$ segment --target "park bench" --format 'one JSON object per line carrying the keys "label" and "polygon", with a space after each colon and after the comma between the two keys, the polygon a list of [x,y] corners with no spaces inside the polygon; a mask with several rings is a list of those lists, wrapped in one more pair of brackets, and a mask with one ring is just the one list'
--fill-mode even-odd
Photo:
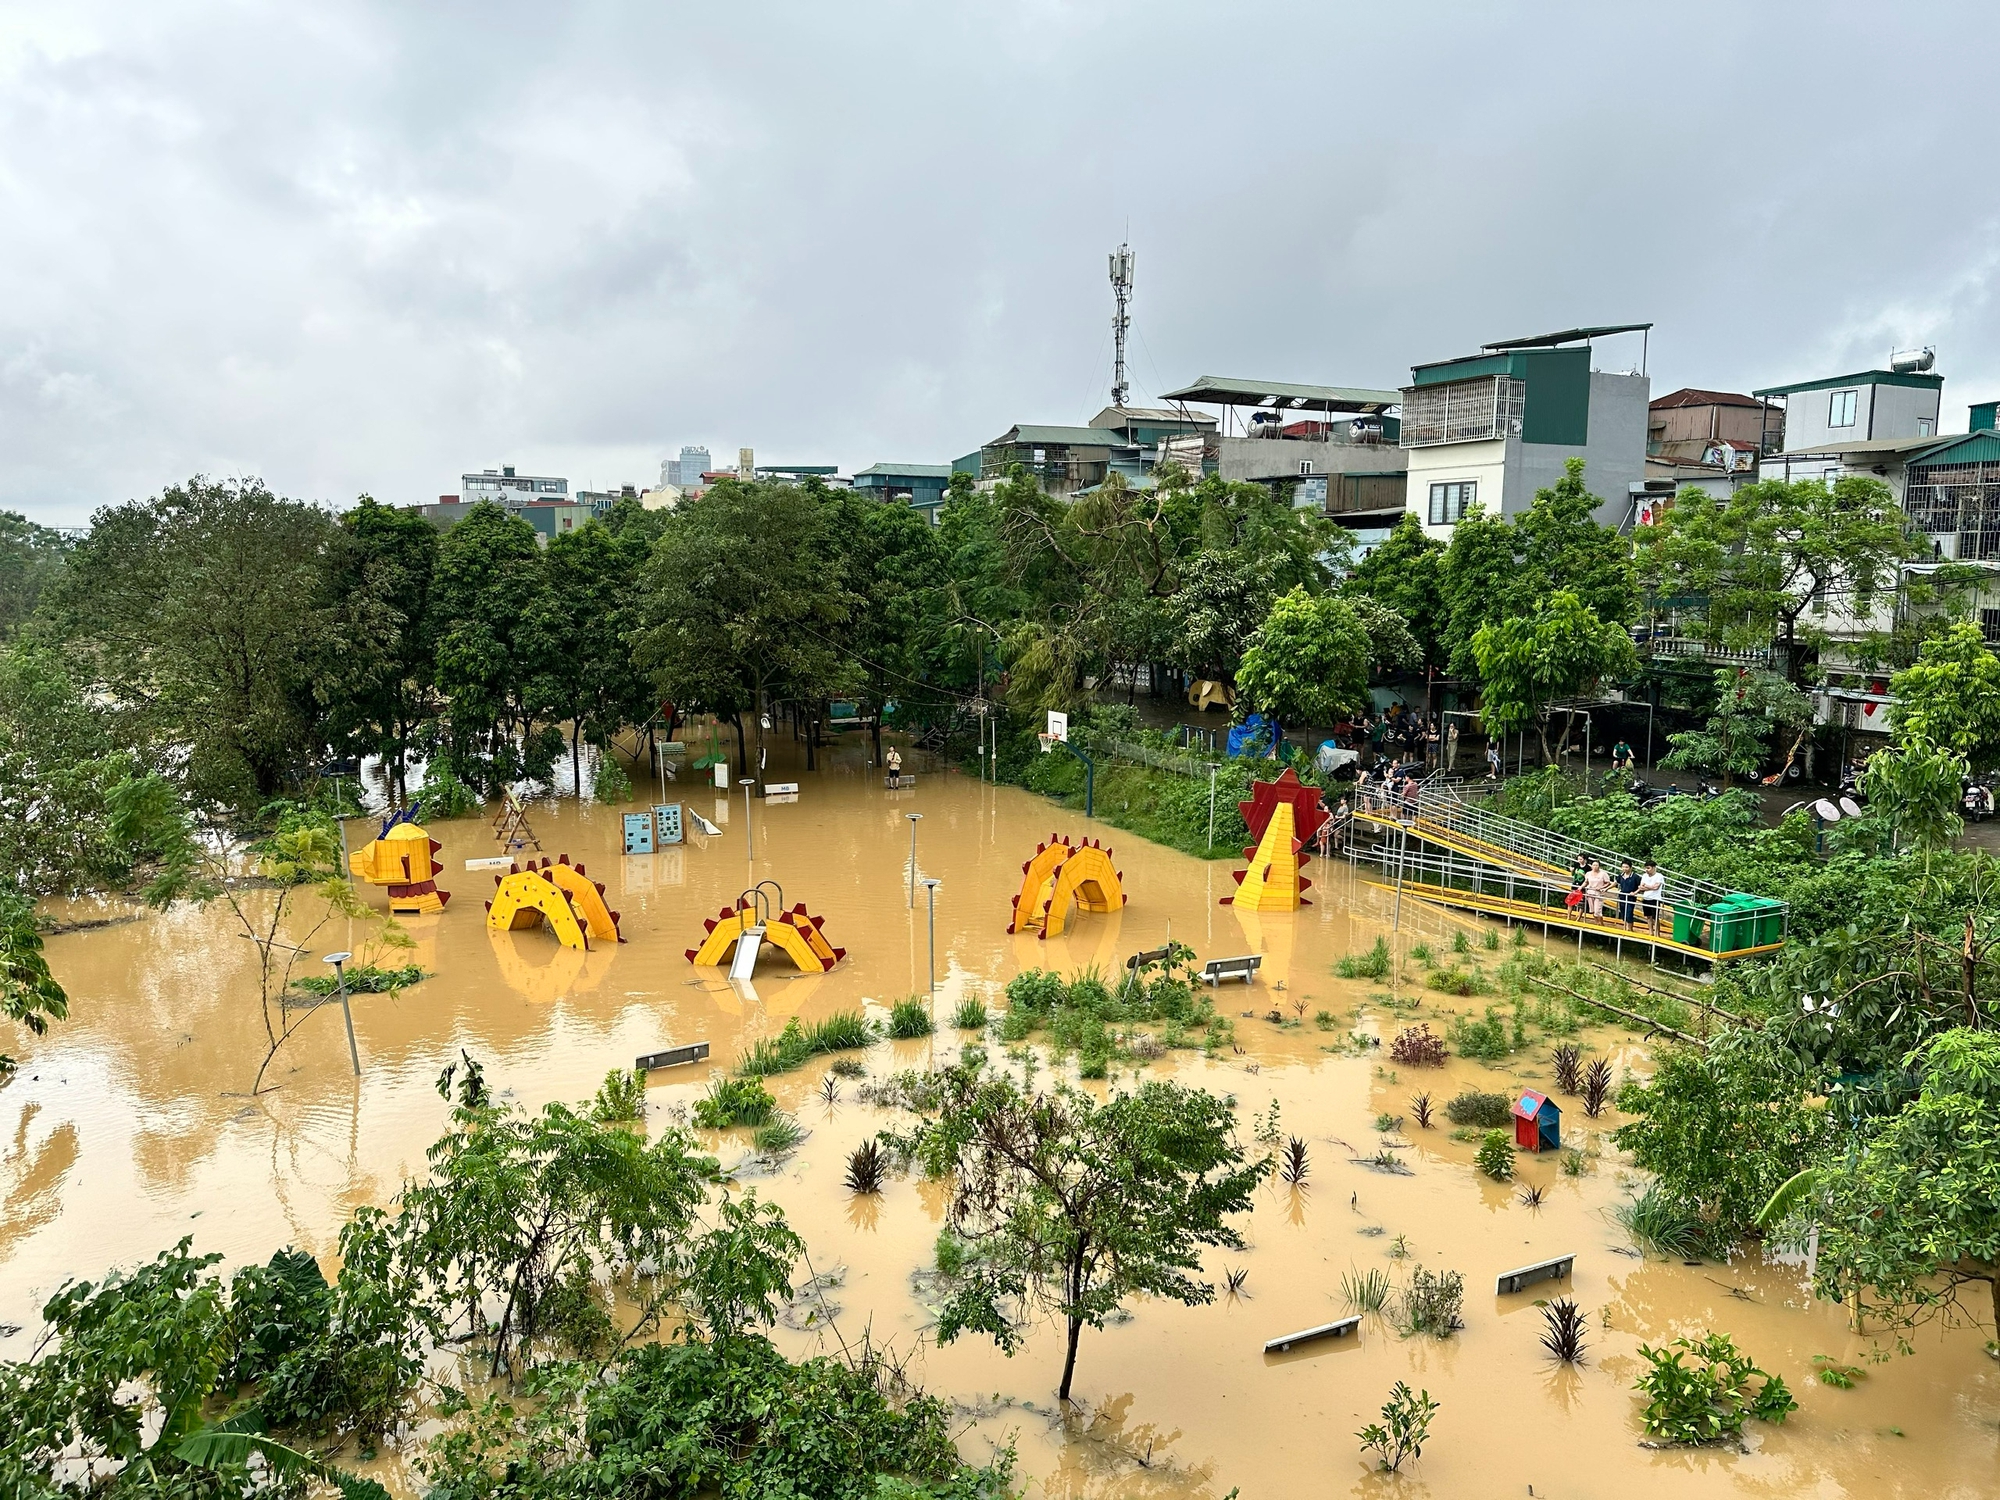
{"label": "park bench", "polygon": [[1547,1279],[1568,1279],[1575,1256],[1569,1253],[1498,1275],[1496,1282],[1496,1295],[1518,1293],[1526,1287]]}
{"label": "park bench", "polygon": [[670,1048],[638,1057],[635,1062],[635,1070],[646,1071],[688,1064],[708,1059],[710,1052],[710,1046],[707,1041]]}
{"label": "park bench", "polygon": [[885,775],[884,782],[885,788],[895,790],[913,788],[917,779],[914,774]]}
{"label": "park bench", "polygon": [[1267,1341],[1263,1347],[1266,1354],[1287,1352],[1293,1345],[1328,1337],[1338,1338],[1357,1331],[1361,1321],[1360,1315],[1352,1315],[1332,1322],[1289,1334]]}
{"label": "park bench", "polygon": [[1202,972],[1202,979],[1206,984],[1217,985],[1225,979],[1241,979],[1247,984],[1252,982],[1261,965],[1262,954],[1254,954],[1207,961]]}
{"label": "park bench", "polygon": [[1125,966],[1131,971],[1142,967],[1163,962],[1168,958],[1171,951],[1170,945],[1141,951],[1127,960]]}

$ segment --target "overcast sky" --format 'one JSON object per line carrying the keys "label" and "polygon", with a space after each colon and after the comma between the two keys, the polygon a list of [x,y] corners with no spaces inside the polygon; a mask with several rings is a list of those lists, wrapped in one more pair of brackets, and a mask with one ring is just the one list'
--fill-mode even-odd
{"label": "overcast sky", "polygon": [[[1741,389],[1880,365],[1893,345],[1936,344],[1950,431],[1972,400],[2000,396],[1993,5],[1546,5],[1108,4],[296,4],[9,0],[0,23],[0,502],[57,525],[196,473],[261,476],[280,493],[345,505],[359,493],[410,504],[456,489],[460,471],[508,464],[594,487],[651,481],[683,442],[776,462],[950,461],[1018,421],[1083,422],[1104,403],[1111,374],[1106,253],[1128,236],[1138,255],[1131,376],[1136,400],[1209,374],[1389,387],[1416,362],[1466,353],[1486,341],[1576,325],[1649,320],[1655,393],[1687,384]],[[1601,349],[1605,368],[1637,363],[1635,344]]]}

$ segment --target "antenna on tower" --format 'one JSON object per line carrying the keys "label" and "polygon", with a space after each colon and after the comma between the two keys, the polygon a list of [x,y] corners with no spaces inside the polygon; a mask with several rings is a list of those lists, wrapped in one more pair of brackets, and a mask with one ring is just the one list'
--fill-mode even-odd
{"label": "antenna on tower", "polygon": [[1125,243],[1109,255],[1109,273],[1116,304],[1113,327],[1114,341],[1114,378],[1111,390],[1113,407],[1126,406],[1129,393],[1125,361],[1126,339],[1130,324],[1128,308],[1134,281],[1135,255]]}

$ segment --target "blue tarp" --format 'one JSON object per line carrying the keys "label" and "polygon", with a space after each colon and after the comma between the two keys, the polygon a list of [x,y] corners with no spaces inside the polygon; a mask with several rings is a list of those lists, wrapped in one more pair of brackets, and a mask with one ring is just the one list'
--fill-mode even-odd
{"label": "blue tarp", "polygon": [[1253,740],[1260,741],[1260,746],[1255,753],[1261,757],[1269,757],[1282,739],[1282,727],[1262,714],[1252,713],[1239,725],[1230,726],[1227,739],[1227,754],[1235,758],[1246,754],[1246,746]]}

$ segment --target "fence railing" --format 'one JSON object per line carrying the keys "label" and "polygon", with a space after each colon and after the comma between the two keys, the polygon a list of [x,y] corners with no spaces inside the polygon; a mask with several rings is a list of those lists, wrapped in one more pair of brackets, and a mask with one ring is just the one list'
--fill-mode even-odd
{"label": "fence railing", "polygon": [[1105,748],[1113,757],[1130,761],[1192,778],[1206,779],[1208,775],[1208,763],[1191,756],[1170,750],[1164,750],[1122,740],[1110,740],[1105,743]]}
{"label": "fence railing", "polygon": [[[1465,843],[1485,845],[1525,861],[1567,872],[1579,861],[1596,860],[1606,872],[1614,874],[1630,854],[1574,838],[1468,803],[1450,783],[1434,781],[1422,784],[1414,811],[1417,822]],[[1736,893],[1728,888],[1664,869],[1663,900],[1674,907],[1709,907]],[[1521,868],[1507,873],[1516,880],[1540,880],[1566,895],[1569,888],[1568,875],[1541,877]],[[1788,918],[1782,902],[1775,909]],[[1461,854],[1458,861],[1465,864],[1469,857]],[[1421,838],[1421,826],[1411,830]],[[1505,868],[1495,859],[1495,868]]]}

